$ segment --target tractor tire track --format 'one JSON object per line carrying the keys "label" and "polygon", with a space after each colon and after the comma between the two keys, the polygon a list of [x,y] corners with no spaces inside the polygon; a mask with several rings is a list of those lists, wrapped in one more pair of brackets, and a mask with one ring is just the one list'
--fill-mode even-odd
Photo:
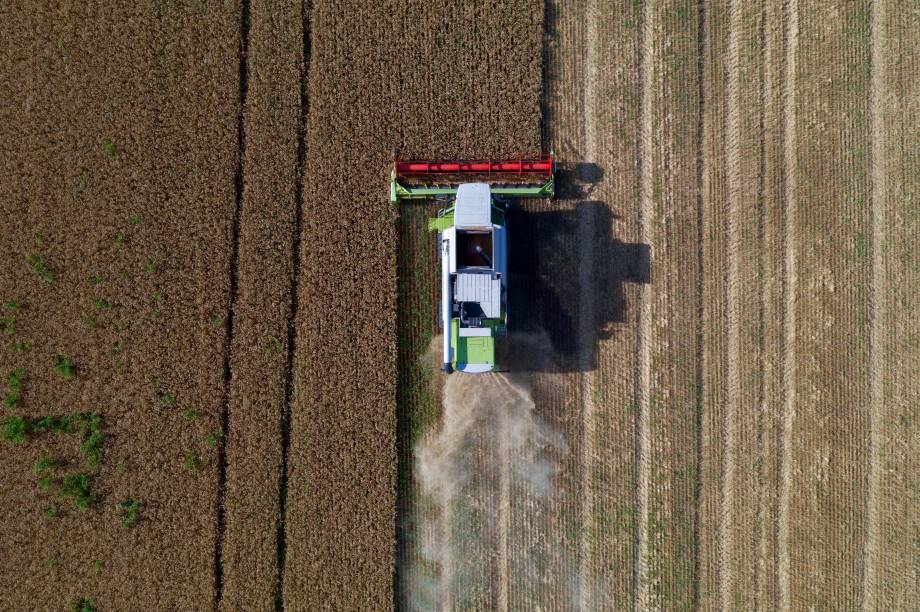
{"label": "tractor tire track", "polygon": [[[766,112],[768,94],[766,89],[767,55],[762,51],[759,56],[758,78],[760,82],[759,101],[761,112],[758,129],[760,134],[758,172],[757,201],[760,217],[758,221],[758,239],[761,251],[757,263],[757,275],[760,279],[761,292],[758,301],[757,323],[760,346],[757,368],[762,374],[757,389],[758,396],[754,407],[757,412],[755,437],[756,441],[754,488],[754,526],[749,542],[752,552],[751,581],[752,587],[750,601],[755,609],[760,609],[764,606],[761,596],[768,551],[762,546],[766,541],[765,535],[768,531],[768,521],[773,517],[767,505],[771,495],[768,489],[771,445],[769,435],[771,431],[768,404],[768,393],[771,388],[771,354],[770,335],[767,330],[767,313],[772,311],[773,283],[768,274],[773,245],[773,228],[770,222],[769,206],[766,202],[767,163],[766,156],[767,121]],[[765,35],[766,14],[763,6],[759,10],[758,36],[762,48],[766,48]]]}
{"label": "tractor tire track", "polygon": [[[580,528],[578,566],[578,610],[591,610],[590,577],[590,535],[593,530],[594,502],[593,490],[594,422],[596,387],[596,369],[591,365],[595,344],[595,292],[597,288],[594,284],[596,207],[589,203],[580,208],[578,216],[579,254],[579,370],[579,394],[581,402],[581,453],[580,466],[582,482],[580,509]],[[588,0],[584,16],[584,30],[586,35],[585,76],[582,101],[582,128],[585,159],[593,161],[597,158],[594,91],[597,79],[597,69],[596,52],[598,8],[593,0]]]}
{"label": "tractor tire track", "polygon": [[725,151],[727,186],[727,298],[726,311],[727,337],[726,382],[723,433],[723,465],[719,530],[719,591],[723,609],[731,609],[735,568],[735,546],[734,535],[736,524],[735,499],[737,422],[741,409],[740,358],[740,323],[739,277],[741,246],[739,237],[741,185],[742,177],[740,109],[740,56],[739,43],[742,9],[738,0],[733,0],[730,5],[727,69],[727,105]]}
{"label": "tractor tire track", "polygon": [[789,549],[790,515],[790,498],[792,487],[792,433],[795,416],[796,372],[796,293],[797,289],[796,214],[797,172],[796,130],[796,76],[798,37],[798,0],[790,0],[786,7],[785,20],[786,26],[783,95],[783,120],[784,126],[783,149],[784,177],[784,213],[783,242],[785,246],[784,273],[785,278],[783,320],[784,333],[783,346],[783,422],[781,438],[781,472],[779,510],[779,531],[777,544],[779,561],[779,607],[782,611],[791,609],[790,594],[790,554]]}
{"label": "tractor tire track", "polygon": [[[249,65],[248,58],[251,24],[249,0],[241,0],[240,8],[239,58],[238,62],[239,84],[237,127],[237,156],[234,182],[235,193],[230,235],[229,288],[227,298],[226,331],[223,350],[223,395],[220,413],[220,438],[227,438],[229,430],[232,395],[231,367],[235,333],[240,321],[234,321],[234,314],[238,313],[239,291],[239,270],[241,211],[243,205],[247,135],[246,122]],[[217,497],[215,505],[216,517],[213,566],[215,589],[214,609],[220,609],[223,594],[224,572],[224,559],[223,548],[226,524],[227,460],[227,444],[219,444],[217,462]]]}
{"label": "tractor tire track", "polygon": [[580,537],[578,567],[579,582],[578,589],[579,610],[591,610],[589,560],[591,556],[590,543],[594,511],[594,501],[592,480],[594,447],[595,372],[590,367],[594,345],[594,286],[593,282],[594,252],[595,207],[588,205],[579,210],[580,257],[579,282],[581,287],[579,332],[582,355],[580,360],[584,368],[579,377],[579,394],[581,399],[582,425],[581,469],[582,485],[580,508]]}
{"label": "tractor tire track", "polygon": [[760,33],[763,46],[760,56],[761,94],[761,164],[760,203],[762,214],[760,232],[763,246],[760,273],[763,283],[760,314],[760,333],[763,343],[758,442],[760,465],[758,470],[757,509],[758,529],[752,544],[755,552],[753,605],[755,609],[765,609],[777,601],[775,564],[776,508],[777,440],[776,429],[780,379],[777,366],[781,357],[782,328],[780,322],[782,310],[781,298],[782,246],[780,159],[778,152],[780,83],[781,58],[778,34],[780,30],[776,4],[764,3],[761,14]]}
{"label": "tractor tire track", "polygon": [[440,528],[440,533],[436,536],[441,547],[440,558],[440,573],[439,577],[440,583],[439,587],[441,592],[440,602],[440,611],[445,612],[453,612],[453,599],[450,595],[454,576],[454,569],[458,562],[454,554],[454,544],[452,540],[455,520],[453,504],[443,504]]}
{"label": "tractor tire track", "polygon": [[[226,526],[218,535],[219,553],[215,567],[221,571],[218,587],[218,608],[223,610],[268,608],[279,603],[285,551],[284,513],[290,390],[297,269],[303,152],[302,123],[306,101],[303,56],[291,50],[308,49],[308,17],[299,5],[283,10],[269,2],[244,3],[241,18],[241,42],[247,77],[241,73],[240,162],[239,240],[234,300],[231,308],[228,395],[225,441],[226,486],[221,504]],[[275,530],[263,529],[275,521]],[[289,306],[273,309],[276,303]]]}
{"label": "tractor tire track", "polygon": [[866,506],[866,536],[863,554],[863,610],[876,610],[879,606],[878,598],[879,512],[879,492],[882,466],[881,447],[882,416],[885,411],[883,381],[885,351],[884,342],[885,322],[883,318],[887,311],[885,283],[885,254],[883,246],[887,224],[886,214],[888,193],[888,163],[885,136],[885,88],[888,82],[886,53],[890,47],[884,32],[887,21],[887,0],[877,0],[872,3],[870,17],[870,50],[871,56],[869,106],[869,133],[871,141],[870,166],[871,247],[871,283],[868,318],[869,328],[869,466]]}
{"label": "tractor tire track", "polygon": [[[650,283],[639,287],[639,305],[637,347],[637,436],[639,441],[636,458],[638,474],[636,552],[633,576],[633,590],[635,594],[635,610],[646,610],[649,606],[648,569],[649,494],[651,466],[650,395],[651,384],[652,300]],[[653,134],[652,101],[654,79],[653,68],[654,36],[652,8],[650,3],[643,3],[641,21],[640,57],[639,61],[640,101],[639,118],[640,132],[638,169],[639,173],[639,212],[638,216],[640,243],[653,245],[653,217],[655,207],[652,164],[654,159],[652,138]]]}
{"label": "tractor tire track", "polygon": [[[497,523],[498,529],[496,541],[497,570],[498,576],[496,595],[496,610],[506,612],[509,608],[509,540],[511,505],[510,500],[510,472],[512,460],[509,443],[509,421],[507,412],[503,411],[499,416],[499,427],[496,446],[497,452],[497,464],[499,472],[498,491],[498,518]],[[509,396],[508,403],[512,401],[515,390],[507,379],[501,375],[497,375]]]}
{"label": "tractor tire track", "polygon": [[718,118],[724,116],[721,91],[723,69],[721,63],[723,54],[718,17],[711,12],[700,16],[700,120],[701,144],[698,161],[700,180],[700,189],[698,242],[701,252],[702,298],[699,315],[701,330],[699,346],[700,382],[698,387],[699,421],[697,440],[701,480],[697,496],[696,572],[698,579],[696,601],[701,607],[714,606],[719,593],[719,537],[722,465],[721,450],[721,404],[722,374],[725,370],[721,333],[721,302],[723,291],[723,259],[727,250],[720,238],[725,235],[722,225],[722,216],[715,210],[724,199],[717,170],[725,166],[722,156],[727,148],[720,146],[722,133],[718,126]]}

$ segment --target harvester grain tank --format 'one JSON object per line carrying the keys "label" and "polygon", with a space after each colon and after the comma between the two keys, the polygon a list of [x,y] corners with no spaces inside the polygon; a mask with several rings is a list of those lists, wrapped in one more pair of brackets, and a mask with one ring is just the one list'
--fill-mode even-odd
{"label": "harvester grain tank", "polygon": [[441,275],[441,293],[439,317],[443,333],[443,368],[446,372],[483,373],[498,369],[495,344],[507,335],[508,247],[508,230],[505,219],[508,201],[513,198],[551,198],[554,194],[554,165],[551,157],[530,160],[470,161],[397,161],[391,175],[390,195],[392,203],[436,199],[445,204],[427,226],[438,235]]}

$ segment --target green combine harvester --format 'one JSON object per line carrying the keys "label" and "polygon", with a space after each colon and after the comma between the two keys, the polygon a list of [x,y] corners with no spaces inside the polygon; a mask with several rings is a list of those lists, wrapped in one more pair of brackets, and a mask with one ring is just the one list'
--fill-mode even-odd
{"label": "green combine harvester", "polygon": [[496,342],[507,335],[508,239],[506,223],[506,198],[552,198],[554,194],[554,164],[551,156],[537,160],[476,161],[419,161],[397,162],[392,172],[390,197],[392,202],[434,199],[447,200],[447,205],[439,210],[437,216],[429,220],[429,231],[437,231],[441,266],[441,294],[439,318],[443,331],[443,368],[445,372],[484,373],[499,369],[496,359]]}

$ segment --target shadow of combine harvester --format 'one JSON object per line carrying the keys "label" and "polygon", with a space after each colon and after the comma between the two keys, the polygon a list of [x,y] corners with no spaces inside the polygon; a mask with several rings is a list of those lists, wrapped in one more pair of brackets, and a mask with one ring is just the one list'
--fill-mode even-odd
{"label": "shadow of combine harvester", "polygon": [[517,370],[590,371],[597,366],[597,342],[618,333],[626,333],[627,307],[626,285],[650,283],[650,245],[625,243],[612,235],[615,217],[607,203],[591,199],[592,189],[603,177],[603,170],[593,163],[557,168],[556,200],[528,202],[512,208],[508,216],[509,238],[509,330],[513,333],[546,332],[551,346],[554,359],[531,359],[525,354],[511,355],[510,368]]}

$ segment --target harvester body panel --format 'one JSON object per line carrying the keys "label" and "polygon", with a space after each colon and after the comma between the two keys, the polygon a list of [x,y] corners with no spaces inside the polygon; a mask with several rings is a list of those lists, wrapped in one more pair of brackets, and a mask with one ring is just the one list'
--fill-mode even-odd
{"label": "harvester body panel", "polygon": [[508,242],[505,214],[506,198],[551,198],[554,194],[554,164],[551,157],[530,160],[478,161],[423,161],[397,162],[391,175],[390,196],[393,202],[422,200],[435,198],[449,201],[428,224],[429,230],[438,233],[441,276],[441,294],[439,318],[443,332],[443,369],[448,372],[484,373],[496,370],[496,342],[507,334]]}
{"label": "harvester body panel", "polygon": [[441,321],[449,321],[443,337],[444,369],[467,373],[482,373],[491,371],[496,367],[495,352],[495,337],[504,330],[506,318],[507,264],[507,243],[503,212],[494,205],[488,184],[482,183],[460,184],[453,206],[443,211],[439,219],[451,219],[451,225],[433,223],[440,236],[441,250]]}

